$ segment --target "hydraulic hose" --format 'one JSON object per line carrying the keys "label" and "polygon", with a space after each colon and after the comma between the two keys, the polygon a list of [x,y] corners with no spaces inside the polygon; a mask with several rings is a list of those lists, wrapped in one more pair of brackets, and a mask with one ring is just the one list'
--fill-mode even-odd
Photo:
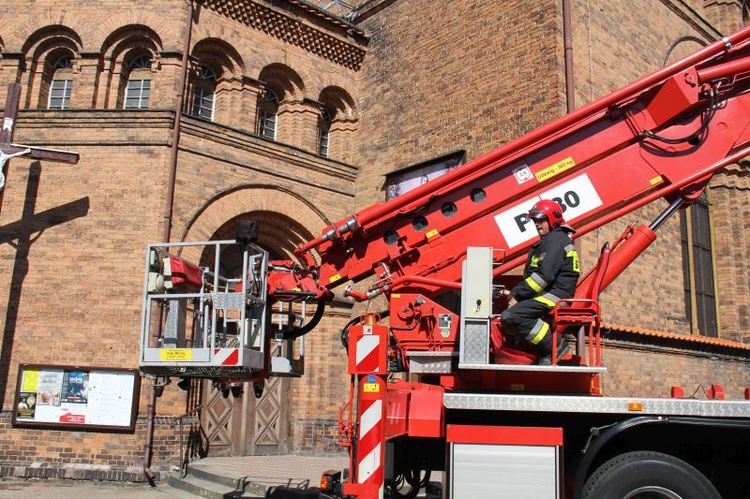
{"label": "hydraulic hose", "polygon": [[303,326],[293,331],[285,331],[276,337],[287,341],[288,340],[295,339],[304,335],[313,330],[318,324],[324,315],[326,302],[325,298],[322,298],[317,301],[317,308],[311,320]]}

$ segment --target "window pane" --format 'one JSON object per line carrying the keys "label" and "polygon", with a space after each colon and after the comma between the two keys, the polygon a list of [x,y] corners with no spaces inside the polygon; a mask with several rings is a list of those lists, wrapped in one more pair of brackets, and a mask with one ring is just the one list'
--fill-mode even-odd
{"label": "window pane", "polygon": [[447,160],[427,164],[419,168],[411,168],[407,171],[403,173],[390,175],[386,182],[386,201],[403,194],[431,180],[440,176],[455,168],[460,164],[460,160],[456,158],[452,158]]}
{"label": "window pane", "polygon": [[275,140],[276,128],[276,121],[277,117],[275,113],[270,111],[266,109],[262,109],[260,115],[259,132],[261,136],[268,139]]}
{"label": "window pane", "polygon": [[327,129],[320,129],[319,153],[321,156],[328,157],[330,133]]}
{"label": "window pane", "polygon": [[195,91],[193,102],[193,108],[192,113],[194,116],[206,119],[211,120],[213,116],[213,112],[214,94],[211,92],[201,87],[197,87]]}
{"label": "window pane", "polygon": [[260,136],[271,140],[275,140],[277,127],[277,116],[279,99],[276,93],[269,89],[268,88],[265,92],[259,105],[258,130]]}
{"label": "window pane", "polygon": [[50,109],[70,109],[70,98],[72,86],[72,81],[67,79],[52,80],[50,87],[48,107]]}
{"label": "window pane", "polygon": [[683,285],[684,289],[684,297],[685,317],[688,323],[692,323],[691,280],[690,275],[691,274],[689,257],[689,238],[688,233],[686,212],[680,210],[681,253],[682,257]]}
{"label": "window pane", "polygon": [[[686,217],[681,217],[681,223],[684,261],[687,261],[686,245],[692,250],[692,259],[689,263],[689,268],[683,267],[685,274],[685,287],[687,317],[696,321],[698,331],[693,332],[708,336],[717,336],[718,331],[715,293],[709,209],[705,196],[691,206],[689,212],[691,229],[688,235],[686,228]],[[689,279],[691,274],[695,288],[691,290]],[[691,308],[691,297],[694,301],[695,308]]]}
{"label": "window pane", "polygon": [[697,298],[697,305],[700,318],[699,322],[700,334],[705,336],[716,337],[718,336],[716,320],[716,313],[714,297],[698,295]]}
{"label": "window pane", "polygon": [[125,101],[124,105],[125,109],[144,109],[148,108],[148,104],[150,85],[150,80],[134,79],[127,82]]}

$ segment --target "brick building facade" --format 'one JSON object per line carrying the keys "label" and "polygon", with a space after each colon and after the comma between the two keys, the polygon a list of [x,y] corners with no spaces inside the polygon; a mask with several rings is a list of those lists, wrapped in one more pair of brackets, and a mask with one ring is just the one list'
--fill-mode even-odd
{"label": "brick building facade", "polygon": [[[335,302],[317,331],[306,336],[306,376],[296,379],[275,379],[257,401],[250,388],[227,397],[195,382],[187,393],[170,384],[156,401],[155,422],[148,421],[151,381],[144,379],[134,434],[12,427],[19,363],[137,368],[144,247],[149,242],[231,238],[238,218],[260,222],[260,243],[273,254],[288,259],[294,247],[356,209],[384,199],[386,179],[412,165],[449,155],[471,159],[567,112],[562,1],[526,2],[375,0],[362,3],[246,0],[206,0],[196,3],[190,21],[184,0],[157,0],[136,6],[122,0],[93,2],[40,0],[21,10],[16,2],[0,0],[0,87],[17,82],[23,87],[14,142],[80,153],[78,165],[14,158],[10,164],[0,215],[0,314],[3,326],[0,369],[2,395],[0,473],[35,473],[28,463],[44,461],[48,475],[62,474],[63,464],[78,465],[82,476],[139,479],[151,423],[154,470],[180,461],[179,415],[193,436],[201,426],[207,434],[210,455],[335,452],[338,411],[348,379],[338,332],[356,311],[344,300]],[[610,395],[663,395],[670,384],[690,388],[722,382],[729,396],[737,397],[749,385],[750,315],[747,172],[738,166],[728,168],[713,180],[708,195],[715,315],[713,334],[700,330],[695,286],[685,289],[696,266],[684,268],[680,220],[671,220],[661,231],[659,240],[603,296],[608,329],[605,390]],[[571,0],[574,106],[581,106],[743,25],[741,2],[644,0],[621,3]],[[629,222],[649,222],[662,208],[648,207],[581,240],[585,267],[605,241],[612,241]]]}

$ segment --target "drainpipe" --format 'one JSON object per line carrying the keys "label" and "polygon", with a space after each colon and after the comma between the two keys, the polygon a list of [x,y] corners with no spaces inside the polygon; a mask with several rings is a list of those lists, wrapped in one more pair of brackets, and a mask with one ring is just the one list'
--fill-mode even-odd
{"label": "drainpipe", "polygon": [[[575,110],[575,89],[573,69],[573,54],[572,33],[571,10],[570,0],[562,0],[563,31],[564,43],[565,87],[567,114]],[[574,238],[574,245],[579,255],[581,254],[581,240],[578,238]],[[584,355],[584,347],[583,342],[577,342],[577,355]]]}
{"label": "drainpipe", "polygon": [[[170,241],[174,199],[179,142],[180,136],[182,110],[186,86],[188,61],[192,31],[192,21],[194,13],[193,0],[188,0],[186,26],[186,33],[182,56],[180,82],[175,111],[175,119],[173,127],[169,176],[167,190],[162,241],[166,243]],[[153,448],[153,439],[155,427],[155,412],[157,397],[157,390],[163,390],[163,385],[156,387],[156,378],[153,382],[147,410],[147,419],[146,440],[143,461],[143,471],[151,485],[155,487],[154,475],[150,468]]]}
{"label": "drainpipe", "polygon": [[182,111],[187,79],[187,70],[192,31],[193,5],[193,0],[188,0],[185,43],[183,48],[181,74],[179,84],[179,90],[175,113],[175,119],[173,129],[170,162],[170,168],[166,199],[167,203],[165,210],[164,219],[163,242],[169,242],[170,238],[173,212],[175,184],[180,136]]}
{"label": "drainpipe", "polygon": [[563,25],[564,47],[565,76],[567,112],[572,112],[575,108],[573,64],[572,30],[571,25],[571,9],[570,0],[563,0],[562,5]]}

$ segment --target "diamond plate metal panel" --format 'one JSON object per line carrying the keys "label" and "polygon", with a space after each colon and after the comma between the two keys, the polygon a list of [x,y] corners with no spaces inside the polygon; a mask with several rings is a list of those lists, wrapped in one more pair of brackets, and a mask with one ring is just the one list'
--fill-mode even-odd
{"label": "diamond plate metal panel", "polygon": [[750,401],[732,401],[680,399],[629,398],[562,396],[511,395],[497,394],[450,394],[446,393],[444,399],[445,408],[452,409],[507,411],[553,412],[629,414],[634,416],[641,415],[686,416],[736,418],[750,418]]}
{"label": "diamond plate metal panel", "polygon": [[411,352],[408,354],[409,360],[409,372],[417,374],[444,374],[452,372],[452,368],[454,353],[450,352]]}
{"label": "diamond plate metal panel", "polygon": [[214,293],[212,296],[215,308],[227,309],[229,308],[240,309],[244,307],[244,295],[241,293]]}
{"label": "diamond plate metal panel", "polygon": [[480,321],[474,321],[466,320],[464,328],[462,332],[462,341],[460,358],[462,363],[477,364],[487,364],[489,359],[489,332],[488,321],[484,320]]}
{"label": "diamond plate metal panel", "polygon": [[164,345],[171,346],[184,346],[185,327],[186,315],[186,299],[173,299],[168,301],[163,338]]}

